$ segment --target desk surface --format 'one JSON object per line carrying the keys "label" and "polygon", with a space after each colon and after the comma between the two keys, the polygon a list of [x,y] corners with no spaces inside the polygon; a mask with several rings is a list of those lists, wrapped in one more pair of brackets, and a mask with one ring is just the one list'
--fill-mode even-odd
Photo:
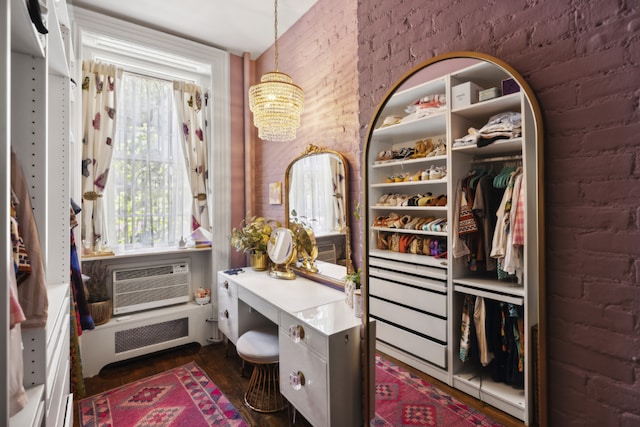
{"label": "desk surface", "polygon": [[298,277],[293,280],[286,280],[273,278],[266,272],[258,272],[246,267],[243,272],[236,275],[221,274],[233,281],[263,300],[305,322],[319,331],[329,335],[361,324],[361,319],[356,317],[352,308],[345,303],[345,295],[343,291],[337,290],[302,277]]}

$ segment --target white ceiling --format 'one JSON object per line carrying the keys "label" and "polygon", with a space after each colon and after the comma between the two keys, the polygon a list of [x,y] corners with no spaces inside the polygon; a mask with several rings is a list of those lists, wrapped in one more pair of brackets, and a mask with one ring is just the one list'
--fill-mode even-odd
{"label": "white ceiling", "polygon": [[[274,2],[269,0],[96,0],[69,0],[70,4],[148,26],[149,27],[217,47],[235,54],[249,53],[254,60],[274,43]],[[278,0],[278,37],[283,34],[318,1],[316,0]]]}

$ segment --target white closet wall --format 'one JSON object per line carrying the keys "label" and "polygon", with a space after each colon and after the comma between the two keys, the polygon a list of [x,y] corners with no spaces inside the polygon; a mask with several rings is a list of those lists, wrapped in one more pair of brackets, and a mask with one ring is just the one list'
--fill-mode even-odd
{"label": "white closet wall", "polygon": [[[66,2],[49,0],[45,25],[50,32],[46,35],[39,35],[31,23],[25,2],[20,0],[4,1],[0,15],[4,29],[0,39],[3,60],[0,75],[4,83],[0,119],[3,148],[0,158],[5,172],[2,176],[3,196],[2,221],[7,225],[10,194],[10,148],[14,149],[24,171],[29,188],[34,215],[38,229],[46,275],[48,299],[48,320],[43,328],[23,328],[24,384],[29,396],[29,404],[15,416],[9,417],[7,383],[2,387],[0,398],[0,424],[10,426],[67,426],[72,424],[72,398],[69,394],[69,341],[70,337],[69,258],[69,125],[71,104],[69,60],[71,51]],[[1,272],[6,279],[11,272],[11,252],[6,226],[1,236],[3,240],[3,262]],[[3,370],[8,374],[8,316],[3,316],[1,348]],[[8,297],[5,293],[3,313],[8,313]]]}

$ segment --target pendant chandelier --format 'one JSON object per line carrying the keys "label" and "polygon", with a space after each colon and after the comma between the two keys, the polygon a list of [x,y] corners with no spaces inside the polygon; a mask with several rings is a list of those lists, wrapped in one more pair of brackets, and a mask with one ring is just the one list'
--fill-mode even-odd
{"label": "pendant chandelier", "polygon": [[290,76],[278,71],[278,37],[277,0],[275,0],[275,17],[274,21],[275,39],[275,71],[265,73],[261,78],[260,83],[250,87],[249,92],[250,109],[254,117],[254,124],[258,129],[259,137],[264,140],[275,141],[290,141],[295,139],[297,130],[300,125],[300,116],[304,102],[304,95],[302,89],[293,83]]}

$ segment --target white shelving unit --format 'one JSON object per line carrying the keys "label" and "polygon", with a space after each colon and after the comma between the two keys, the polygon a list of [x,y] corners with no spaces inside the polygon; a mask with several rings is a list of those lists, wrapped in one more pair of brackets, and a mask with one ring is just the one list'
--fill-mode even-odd
{"label": "white shelving unit", "polygon": [[[539,228],[537,197],[537,150],[533,109],[523,91],[451,109],[452,88],[460,83],[473,82],[485,88],[501,86],[501,81],[512,76],[499,65],[479,60],[477,64],[448,72],[442,76],[395,93],[386,100],[371,131],[366,150],[367,232],[367,278],[370,318],[376,321],[377,349],[414,367],[529,424],[534,420],[534,388],[532,327],[538,323],[538,284],[537,235]],[[523,167],[523,186],[526,190],[526,206],[524,260],[524,278],[521,283],[508,282],[469,270],[463,259],[452,257],[454,205],[457,184],[478,161],[499,165],[514,158],[520,159]],[[465,295],[479,296],[489,300],[520,306],[524,314],[525,348],[524,389],[494,381],[484,368],[459,360],[462,306]],[[454,140],[465,135],[470,127],[479,129],[495,114],[509,111],[521,112],[522,117],[522,137],[497,141],[485,147],[469,146],[453,147]],[[380,247],[378,237],[381,232],[385,235],[414,236],[444,240],[447,252],[445,257],[410,253]],[[447,110],[419,119],[381,127],[383,119],[391,115],[407,116],[403,109],[425,95],[446,94]],[[443,218],[449,223],[447,231],[427,231],[379,226],[374,224],[377,218],[391,214]],[[405,147],[414,147],[417,141],[427,138],[446,141],[446,155],[440,156],[379,161],[378,154],[386,150],[398,151]],[[389,206],[378,203],[382,196],[393,193],[411,195],[420,194],[447,195],[447,206]],[[402,174],[412,174],[432,167],[446,167],[447,173],[442,179],[395,182],[387,177]]]}
{"label": "white shelving unit", "polygon": [[[70,93],[69,68],[71,52],[66,2],[49,0],[46,21],[47,35],[40,35],[32,24],[24,1],[10,0],[3,3],[0,15],[3,30],[0,39],[0,47],[3,51],[0,77],[3,82],[0,112],[3,148],[0,158],[5,173],[1,175],[3,200],[2,221],[7,224],[10,195],[11,147],[15,151],[27,178],[35,220],[37,224],[45,268],[48,298],[48,317],[46,325],[40,328],[22,328],[24,371],[24,383],[29,400],[27,406],[10,418],[8,382],[0,390],[0,424],[13,427],[38,426],[70,426],[72,422],[72,398],[69,392],[70,289],[69,284],[69,183]],[[8,317],[3,315],[1,341],[2,366],[7,375],[9,367],[9,345],[6,333],[8,329]],[[2,234],[4,263],[1,271],[6,279],[11,272],[11,251],[6,230]],[[8,290],[4,295],[5,313],[8,312]]]}

